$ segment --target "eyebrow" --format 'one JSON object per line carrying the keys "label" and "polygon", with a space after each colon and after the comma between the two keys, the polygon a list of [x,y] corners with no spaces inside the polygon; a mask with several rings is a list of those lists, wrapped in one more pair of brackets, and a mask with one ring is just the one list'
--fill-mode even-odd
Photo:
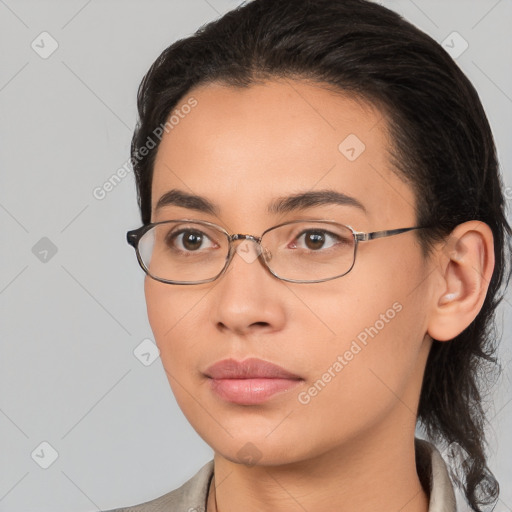
{"label": "eyebrow", "polygon": [[[279,197],[270,202],[266,211],[271,214],[279,214],[292,212],[319,206],[332,204],[356,207],[366,213],[366,209],[362,203],[355,198],[340,192],[328,189],[323,190],[302,192],[283,197]],[[166,206],[173,205],[213,215],[218,215],[220,211],[219,207],[205,197],[195,195],[176,189],[172,189],[161,196],[158,201],[155,207],[156,211]]]}

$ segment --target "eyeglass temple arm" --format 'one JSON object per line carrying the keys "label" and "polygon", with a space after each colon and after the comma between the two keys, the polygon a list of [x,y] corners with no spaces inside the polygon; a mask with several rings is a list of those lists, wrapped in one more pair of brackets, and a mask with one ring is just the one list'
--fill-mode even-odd
{"label": "eyeglass temple arm", "polygon": [[423,229],[419,226],[414,227],[404,228],[389,230],[379,231],[367,233],[360,232],[356,232],[355,235],[357,241],[366,241],[378,238],[381,238],[395,235],[417,229]]}

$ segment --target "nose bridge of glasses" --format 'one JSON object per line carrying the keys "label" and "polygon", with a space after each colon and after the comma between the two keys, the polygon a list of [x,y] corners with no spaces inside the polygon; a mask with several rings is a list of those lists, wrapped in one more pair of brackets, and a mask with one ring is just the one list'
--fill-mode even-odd
{"label": "nose bridge of glasses", "polygon": [[[231,243],[240,240],[242,241],[237,247],[235,252],[248,263],[251,263],[257,259],[263,251],[264,260],[269,262],[271,256],[268,250],[261,245],[262,237],[245,234],[235,234],[229,236]],[[253,241],[252,245],[249,241]]]}
{"label": "nose bridge of glasses", "polygon": [[[242,242],[236,247],[236,252],[239,252],[245,248],[247,250],[248,247],[251,246],[256,250],[258,254],[260,253],[262,248],[261,243],[261,237],[259,237],[247,234],[234,234],[229,236],[230,242],[232,243],[238,241]],[[252,241],[253,243],[252,245],[247,241]]]}
{"label": "nose bridge of glasses", "polygon": [[261,237],[257,237],[252,235],[246,234],[234,234],[229,236],[231,241],[241,240],[245,240],[249,239],[259,244],[261,241]]}

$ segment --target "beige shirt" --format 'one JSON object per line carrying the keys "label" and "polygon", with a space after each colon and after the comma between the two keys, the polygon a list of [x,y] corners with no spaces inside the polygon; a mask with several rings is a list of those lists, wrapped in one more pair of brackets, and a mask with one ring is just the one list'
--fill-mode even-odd
{"label": "beige shirt", "polygon": [[[106,512],[206,512],[208,491],[213,475],[214,463],[211,459],[191,478],[180,487],[158,498],[136,506],[117,509]],[[427,493],[430,497],[429,504],[429,512],[456,512],[456,503],[453,488],[445,462],[436,448],[432,444],[416,438],[415,442],[417,469],[420,480],[428,485]]]}

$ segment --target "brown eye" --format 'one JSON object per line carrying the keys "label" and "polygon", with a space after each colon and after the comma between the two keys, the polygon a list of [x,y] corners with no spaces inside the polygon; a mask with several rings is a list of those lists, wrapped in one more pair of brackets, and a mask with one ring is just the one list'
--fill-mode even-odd
{"label": "brown eye", "polygon": [[319,231],[315,232],[308,232],[305,236],[305,242],[308,249],[317,250],[322,248],[325,242],[325,237],[323,233]]}
{"label": "brown eye", "polygon": [[196,232],[184,232],[181,240],[183,245],[185,249],[190,250],[197,250],[201,246],[203,239],[203,235]]}
{"label": "brown eye", "polygon": [[167,244],[172,248],[187,252],[187,251],[194,252],[200,249],[209,248],[203,246],[210,240],[208,236],[202,232],[197,230],[184,229],[179,231],[171,233],[167,236]]}
{"label": "brown eye", "polygon": [[[325,249],[329,249],[336,245],[349,243],[350,242],[341,236],[325,230],[313,229],[303,230],[295,240],[293,244],[293,248],[301,248],[300,245],[304,246],[303,248],[316,252]],[[302,239],[303,241],[299,246],[298,243]]]}

